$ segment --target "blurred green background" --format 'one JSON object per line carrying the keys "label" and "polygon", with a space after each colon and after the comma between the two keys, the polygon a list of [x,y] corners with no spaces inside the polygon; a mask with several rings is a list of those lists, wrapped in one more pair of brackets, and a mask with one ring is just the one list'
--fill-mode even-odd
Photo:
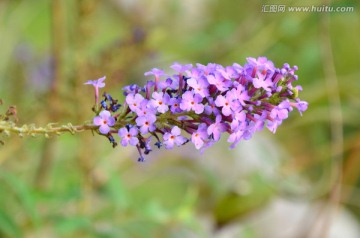
{"label": "blurred green background", "polygon": [[[360,1],[318,1],[264,0],[260,1],[200,0],[79,0],[0,0],[0,94],[3,104],[0,109],[3,114],[9,105],[17,105],[19,124],[45,125],[49,122],[80,124],[92,119],[93,89],[83,85],[85,81],[107,75],[106,91],[123,100],[121,88],[130,83],[144,84],[147,80],[142,74],[154,67],[166,69],[175,61],[183,63],[202,63],[215,62],[226,66],[236,62],[244,65],[246,57],[267,56],[280,68],[284,62],[298,66],[299,84],[304,86],[299,98],[309,102],[309,108],[302,117],[295,110],[274,135],[266,130],[255,135],[252,140],[242,142],[235,150],[229,150],[226,138],[202,155],[190,144],[170,151],[156,150],[149,155],[146,163],[136,163],[137,151],[133,148],[112,148],[105,138],[86,132],[49,139],[11,136],[3,139],[5,143],[0,149],[0,237],[224,237],[249,237],[360,237],[360,131]],[[289,12],[288,6],[312,6],[353,7],[353,12]],[[285,5],[285,12],[264,12],[271,5]]]}

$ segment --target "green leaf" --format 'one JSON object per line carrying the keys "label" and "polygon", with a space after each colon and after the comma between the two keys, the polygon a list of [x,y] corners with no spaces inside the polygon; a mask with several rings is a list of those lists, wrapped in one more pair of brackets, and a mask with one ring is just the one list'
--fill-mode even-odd
{"label": "green leaf", "polygon": [[83,217],[77,216],[79,217],[74,217],[64,218],[57,222],[56,223],[56,227],[57,233],[67,235],[65,234],[70,234],[74,232],[85,231],[91,230],[91,222],[89,218]]}
{"label": "green leaf", "polygon": [[0,179],[4,181],[8,186],[10,190],[14,193],[23,209],[30,219],[33,224],[37,226],[40,224],[40,217],[36,209],[36,205],[32,192],[21,179],[10,173],[4,172],[6,171],[1,170],[0,173]]}
{"label": "green leaf", "polygon": [[270,188],[268,183],[262,178],[258,175],[255,175],[248,179],[251,184],[252,190],[250,193],[242,195],[234,191],[230,191],[225,194],[217,203],[215,207],[214,214],[217,222],[219,226],[221,226],[245,215],[254,210],[259,208],[267,203],[274,193]]}
{"label": "green leaf", "polygon": [[20,229],[8,214],[1,210],[0,211],[0,236],[3,237],[2,235],[5,235],[9,237],[22,237],[21,229]]}
{"label": "green leaf", "polygon": [[112,201],[116,208],[121,210],[127,207],[128,207],[129,203],[128,192],[122,183],[121,178],[118,174],[113,174],[110,179],[106,185],[106,192],[109,197]]}

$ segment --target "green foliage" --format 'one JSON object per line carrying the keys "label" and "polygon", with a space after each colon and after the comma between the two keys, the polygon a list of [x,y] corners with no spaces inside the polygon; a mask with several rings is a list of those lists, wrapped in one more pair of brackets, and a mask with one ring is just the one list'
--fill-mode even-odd
{"label": "green foliage", "polygon": [[3,211],[4,210],[0,209],[0,232],[1,236],[14,237],[22,237],[21,230],[16,224],[13,220],[11,216]]}
{"label": "green foliage", "polygon": [[1,190],[3,190],[2,194],[5,195],[5,194],[12,195],[16,199],[16,203],[20,206],[30,223],[30,225],[35,227],[39,225],[40,221],[41,221],[38,212],[37,212],[35,199],[33,191],[20,179],[14,175],[5,171],[1,170],[0,175],[1,184],[4,186]]}
{"label": "green foliage", "polygon": [[218,226],[223,226],[221,225],[227,224],[238,218],[244,217],[249,213],[261,208],[263,206],[267,204],[273,196],[275,191],[270,187],[268,182],[264,181],[264,178],[257,174],[248,177],[249,186],[254,189],[247,194],[242,194],[238,192],[234,191],[229,191],[219,200],[215,206],[214,211],[214,216]]}

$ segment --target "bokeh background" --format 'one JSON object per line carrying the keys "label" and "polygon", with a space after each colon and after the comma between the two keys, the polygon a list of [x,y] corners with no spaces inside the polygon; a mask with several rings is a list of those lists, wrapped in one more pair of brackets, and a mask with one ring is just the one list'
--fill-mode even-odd
{"label": "bokeh background", "polygon": [[[166,69],[175,61],[183,63],[202,63],[215,62],[226,66],[236,62],[244,65],[246,57],[267,56],[280,68],[284,62],[298,66],[299,82],[303,87],[300,98],[309,102],[309,109],[301,117],[295,110],[274,135],[265,129],[249,141],[242,142],[236,149],[230,150],[225,138],[201,155],[191,144],[170,151],[156,150],[148,156],[146,163],[136,163],[137,151],[133,148],[112,148],[105,138],[86,132],[75,135],[68,134],[48,139],[39,136],[20,138],[16,135],[1,139],[6,143],[0,146],[0,237],[207,237],[227,238],[288,237],[360,237],[360,131],[360,1],[323,1],[259,0],[255,1],[187,0],[78,0],[0,0],[0,94],[3,104],[0,109],[3,114],[9,105],[17,105],[18,124],[45,125],[50,122],[79,124],[92,119],[93,89],[83,85],[85,81],[107,75],[106,90],[123,101],[121,87],[131,83],[144,84],[147,80],[142,74],[154,67]],[[287,6],[313,6],[354,7],[352,12],[331,13],[319,12],[288,12]],[[285,12],[267,12],[269,5],[285,5]]]}

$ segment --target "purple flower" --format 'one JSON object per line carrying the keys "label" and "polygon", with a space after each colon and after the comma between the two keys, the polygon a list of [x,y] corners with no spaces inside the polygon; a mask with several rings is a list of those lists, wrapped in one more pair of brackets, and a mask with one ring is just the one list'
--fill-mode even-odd
{"label": "purple flower", "polygon": [[238,127],[234,130],[232,132],[229,137],[227,141],[230,143],[233,143],[230,146],[231,150],[232,149],[240,142],[243,137],[245,131],[245,127],[240,127],[240,126]]}
{"label": "purple flower", "polygon": [[114,117],[112,117],[110,112],[106,110],[104,110],[100,112],[99,116],[96,116],[93,120],[94,125],[99,126],[100,126],[99,129],[100,133],[104,134],[108,134],[110,131],[110,127],[115,125],[115,121]]}
{"label": "purple flower", "polygon": [[138,133],[138,129],[135,127],[131,127],[129,130],[125,127],[119,129],[118,134],[122,139],[121,140],[121,144],[122,146],[126,146],[129,144],[133,146],[135,146],[139,143],[139,139],[137,137]]}
{"label": "purple flower", "polygon": [[173,65],[170,66],[170,68],[171,68],[179,73],[183,73],[188,70],[192,68],[192,64],[188,64],[184,65],[177,63],[179,62],[174,62]]}
{"label": "purple flower", "polygon": [[156,116],[154,114],[150,114],[146,116],[143,116],[136,118],[136,125],[140,127],[140,131],[142,134],[146,134],[149,132],[153,132],[156,128],[154,124],[156,120]]}
{"label": "purple flower", "polygon": [[281,125],[282,121],[280,120],[274,120],[272,121],[268,120],[267,125],[266,125],[269,130],[273,133],[275,133],[277,129],[278,126]]}
{"label": "purple flower", "polygon": [[281,120],[279,121],[286,119],[288,116],[288,110],[290,107],[290,103],[287,101],[282,101],[278,106],[273,108],[270,113],[270,117],[276,120]]}
{"label": "purple flower", "polygon": [[267,91],[270,92],[273,85],[273,83],[269,77],[268,79],[266,73],[265,75],[259,72],[257,73],[257,77],[253,78],[253,84],[255,88],[262,88]]}
{"label": "purple flower", "polygon": [[246,113],[243,109],[242,111],[236,112],[234,113],[233,117],[233,121],[231,123],[231,129],[234,130],[236,130],[234,129],[241,125],[244,125],[246,121]]}
{"label": "purple flower", "polygon": [[239,74],[237,70],[231,66],[228,66],[224,69],[220,69],[218,70],[225,79],[230,80],[233,78],[238,78]]}
{"label": "purple flower", "polygon": [[265,124],[266,119],[268,114],[267,111],[263,111],[261,115],[257,114],[255,114],[252,120],[253,120],[250,124],[250,128],[248,129],[252,132],[250,133],[255,133],[257,131],[261,131],[263,128]]}
{"label": "purple flower", "polygon": [[191,87],[192,87],[195,93],[200,95],[203,98],[209,96],[209,92],[208,88],[209,84],[206,79],[206,78],[199,77],[198,79],[192,78],[191,78],[187,80],[187,84]]}
{"label": "purple flower", "polygon": [[186,91],[182,96],[182,100],[180,104],[180,108],[183,110],[188,111],[192,110],[195,111],[196,114],[201,114],[204,110],[204,106],[205,105],[201,104],[202,100],[201,96],[197,94],[192,93],[194,92]]}
{"label": "purple flower", "polygon": [[164,82],[164,80],[159,82],[158,86],[159,90],[166,90],[168,88],[172,88],[173,80],[171,78],[167,78]]}
{"label": "purple flower", "polygon": [[105,87],[105,83],[103,82],[106,78],[106,76],[103,76],[103,77],[96,80],[90,80],[84,83],[84,84],[89,85],[91,84],[92,85],[96,88],[95,89],[101,88]]}
{"label": "purple flower", "polygon": [[196,149],[200,149],[204,144],[204,142],[207,138],[208,140],[207,127],[205,123],[201,123],[198,127],[197,131],[193,132],[191,137],[191,141],[195,146]]}
{"label": "purple flower", "polygon": [[207,97],[208,103],[205,107],[204,109],[205,113],[205,114],[210,115],[213,113],[216,117],[220,112],[219,110],[216,106],[213,98],[209,97],[208,99]]}
{"label": "purple flower", "polygon": [[182,90],[184,86],[184,84],[183,73],[188,70],[192,68],[192,64],[183,65],[176,62],[171,66],[170,67],[179,73],[178,78],[179,76],[179,81],[178,79],[179,85],[178,83],[179,87],[178,90],[180,94],[182,94]]}
{"label": "purple flower", "polygon": [[[179,81],[180,81],[179,77],[180,79],[179,75],[175,75],[174,74],[173,79],[169,78],[165,81],[168,81],[168,89],[169,88],[175,90],[179,88]],[[171,80],[169,81],[167,80]]]}
{"label": "purple flower", "polygon": [[124,91],[123,95],[124,94],[126,97],[129,94],[134,94],[141,90],[140,86],[139,86],[135,84],[131,84],[133,85],[129,85],[122,88]]}
{"label": "purple flower", "polygon": [[181,108],[180,107],[181,99],[179,98],[171,98],[169,102],[170,107],[170,111],[173,113],[177,113],[182,112]]}
{"label": "purple flower", "polygon": [[238,76],[238,77],[243,74],[244,70],[243,66],[242,66],[239,64],[238,63],[234,63],[232,66],[233,70],[237,72]]}
{"label": "purple flower", "polygon": [[243,139],[248,140],[251,136],[251,132],[249,132],[249,124],[247,120],[246,121],[247,115],[246,113],[243,109],[242,111],[235,113],[233,117],[234,118],[232,122],[231,123],[231,133],[227,141],[231,143],[232,143],[230,147],[232,149]]}
{"label": "purple flower", "polygon": [[84,84],[89,85],[93,85],[95,90],[95,105],[99,104],[98,103],[99,92],[99,88],[101,88],[105,87],[105,83],[103,82],[106,78],[106,76],[103,76],[103,77],[96,80],[90,80],[84,83]]}
{"label": "purple flower", "polygon": [[239,100],[240,104],[243,106],[244,106],[247,104],[244,102],[250,99],[250,95],[249,97],[248,92],[243,85],[240,84],[236,86],[238,87],[232,89],[231,91],[236,99]]}
{"label": "purple flower", "polygon": [[149,71],[144,73],[145,77],[146,76],[154,75],[157,79],[158,78],[162,76],[167,76],[164,72],[164,71],[157,68],[153,68],[153,69]]}
{"label": "purple flower", "polygon": [[222,111],[223,115],[228,116],[232,114],[232,111],[236,111],[241,107],[238,101],[236,100],[235,102],[235,98],[233,94],[232,94],[230,90],[226,95],[225,97],[221,95],[218,96],[215,101],[215,105],[219,107],[222,107]]}
{"label": "purple flower", "polygon": [[222,121],[222,117],[223,116],[219,115],[217,116],[216,117],[216,121],[208,127],[207,131],[208,135],[212,135],[214,140],[214,141],[218,141],[220,139],[221,133],[225,132],[227,129],[227,124],[220,122]]}
{"label": "purple flower", "polygon": [[203,72],[204,70],[205,75],[209,75],[211,73],[215,72],[218,68],[222,68],[222,66],[218,64],[212,63],[208,63],[206,66],[198,63],[199,64],[196,64],[198,68],[202,70]]}
{"label": "purple flower", "polygon": [[170,100],[170,96],[166,93],[165,94],[162,92],[153,92],[152,97],[154,98],[150,100],[150,105],[151,105],[155,108],[156,108],[158,112],[163,113],[167,112],[169,109],[169,108],[168,104]]}
{"label": "purple flower", "polygon": [[207,76],[207,79],[210,84],[215,85],[217,89],[221,92],[227,91],[230,86],[231,86],[232,82],[231,80],[226,80],[219,72],[215,72],[215,75],[211,74]]}
{"label": "purple flower", "polygon": [[308,103],[305,101],[300,101],[300,99],[296,99],[297,103],[290,103],[290,105],[296,107],[300,114],[301,116],[302,114],[302,112],[306,111],[308,107]]}
{"label": "purple flower", "polygon": [[259,70],[269,70],[274,71],[274,66],[273,62],[269,60],[265,57],[258,57],[257,59],[255,58],[250,57],[246,58],[250,66],[257,68]]}
{"label": "purple flower", "polygon": [[140,110],[141,104],[141,103],[144,99],[144,98],[141,94],[135,93],[137,94],[128,94],[126,97],[126,101],[132,111],[136,113]]}
{"label": "purple flower", "polygon": [[204,76],[204,72],[201,69],[197,68],[193,68],[187,72],[187,76],[191,79],[191,78],[197,80],[203,77]]}
{"label": "purple flower", "polygon": [[142,116],[146,116],[150,114],[154,114],[156,113],[156,109],[152,107],[149,107],[149,100],[145,99],[140,103],[140,104],[139,108],[136,110],[136,114],[140,117]]}
{"label": "purple flower", "polygon": [[157,69],[158,68],[153,68],[152,70],[145,73],[144,74],[145,76],[154,75],[155,77],[155,86],[154,90],[156,91],[158,86],[159,78],[162,76],[166,76],[166,75],[163,70]]}
{"label": "purple flower", "polygon": [[171,133],[167,132],[163,135],[164,143],[166,149],[172,149],[174,146],[175,143],[177,146],[181,146],[182,145],[186,142],[188,141],[185,137],[181,136],[181,131],[179,127],[175,126],[174,126],[171,131]]}

